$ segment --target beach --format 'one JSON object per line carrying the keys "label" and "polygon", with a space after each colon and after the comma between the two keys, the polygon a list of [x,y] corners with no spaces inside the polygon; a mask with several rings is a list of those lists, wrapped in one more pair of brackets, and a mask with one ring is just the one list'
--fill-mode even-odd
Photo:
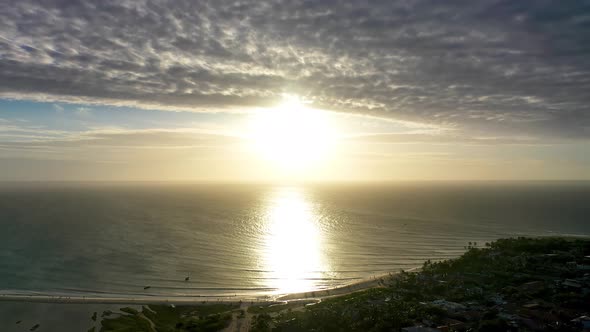
{"label": "beach", "polygon": [[[245,312],[243,316],[233,312],[231,323],[223,330],[229,332],[248,331],[254,314],[248,309],[253,306],[258,307],[287,306],[294,311],[303,310],[307,305],[320,302],[324,299],[347,295],[373,288],[382,287],[385,280],[393,278],[400,272],[391,273],[372,277],[343,286],[312,291],[286,294],[277,294],[273,296],[263,295],[256,297],[210,297],[190,296],[183,297],[173,296],[140,296],[134,297],[124,296],[84,296],[73,294],[66,295],[32,294],[21,292],[0,291],[0,310],[18,309],[18,320],[31,322],[38,322],[45,328],[59,327],[63,331],[69,331],[68,327],[64,327],[63,322],[56,321],[55,317],[66,317],[74,325],[82,327],[94,326],[100,329],[100,325],[90,319],[93,312],[99,312],[110,311],[116,313],[123,307],[129,307],[139,309],[147,305],[192,306],[235,305]],[[0,327],[4,331],[19,330],[13,315],[3,318]],[[407,270],[407,272],[418,272],[419,268]],[[54,319],[47,320],[48,315]]]}
{"label": "beach", "polygon": [[[487,324],[504,328],[510,324],[514,326],[540,326],[547,323],[542,320],[548,309],[561,310],[569,308],[566,317],[555,317],[572,326],[576,326],[575,318],[586,310],[588,295],[572,293],[572,288],[590,287],[590,279],[585,272],[590,266],[590,243],[587,237],[538,237],[499,240],[482,248],[472,247],[460,257],[442,262],[425,262],[422,267],[400,272],[377,276],[336,288],[252,298],[218,298],[206,300],[196,297],[86,297],[4,293],[0,297],[0,328],[4,331],[21,331],[25,326],[32,331],[42,326],[45,330],[76,331],[69,324],[108,331],[123,328],[151,332],[174,325],[192,330],[223,331],[268,331],[268,326],[296,327],[300,330],[332,329],[336,325],[363,331],[362,326],[373,326],[386,323],[398,328],[415,324],[427,324],[431,326],[454,324],[476,326]],[[486,320],[486,313],[499,306],[509,313],[496,320]],[[357,315],[362,312],[369,316],[357,327]],[[577,264],[562,265],[563,259],[573,259]],[[434,322],[422,319],[435,312]],[[333,319],[317,319],[325,315],[334,316]],[[339,322],[336,317],[342,317],[350,322]]]}
{"label": "beach", "polygon": [[[509,236],[588,235],[588,187],[555,184],[548,187],[519,184],[438,185],[426,186],[409,184],[402,186],[320,186],[316,187],[242,186],[209,187],[165,185],[153,187],[79,185],[0,189],[0,242],[4,245],[0,255],[0,316],[6,317],[0,330],[13,331],[18,320],[29,322],[36,319],[44,327],[64,309],[81,322],[91,322],[87,309],[94,306],[115,312],[120,308],[152,305],[171,306],[234,305],[249,309],[258,305],[272,305],[297,309],[368,289],[381,289],[380,279],[421,266],[427,260],[437,261],[459,257],[471,246],[484,247],[487,242]],[[557,191],[562,199],[554,200]]]}
{"label": "beach", "polygon": [[[77,296],[126,298],[145,297],[184,297],[188,295],[208,299],[222,297],[252,298],[312,290],[331,289],[385,274],[418,266],[427,259],[438,260],[456,257],[462,254],[469,242],[485,243],[505,236],[588,234],[587,189],[570,186],[541,187],[533,185],[455,185],[343,186],[291,187],[246,185],[218,186],[153,186],[63,185],[53,184],[46,187],[0,188],[0,225],[4,231],[0,233],[0,288],[17,294],[57,294],[68,297]],[[554,201],[554,192],[559,192],[562,199]]]}
{"label": "beach", "polygon": [[[5,331],[19,331],[20,325],[28,325],[40,324],[45,330],[60,329],[60,331],[80,331],[80,328],[88,329],[91,325],[99,329],[101,325],[91,319],[92,313],[108,311],[117,313],[121,307],[129,307],[139,309],[143,306],[152,305],[187,306],[236,305],[244,312],[243,317],[236,313],[232,314],[231,323],[223,330],[229,332],[248,331],[250,326],[253,315],[248,308],[255,306],[276,306],[289,305],[292,310],[302,310],[307,305],[320,302],[326,298],[336,297],[381,286],[384,279],[396,275],[392,273],[377,276],[343,286],[327,289],[288,294],[277,294],[273,296],[262,295],[257,297],[202,297],[154,296],[123,297],[109,296],[83,296],[72,294],[67,295],[31,294],[20,292],[0,291],[0,312],[14,311],[19,313],[5,317],[1,315],[0,330]],[[56,317],[67,318],[67,326]],[[27,323],[14,324],[19,320]]]}
{"label": "beach", "polygon": [[[51,295],[49,294],[32,294],[23,292],[5,291],[0,291],[0,301],[40,303],[69,304],[119,304],[144,305],[155,304],[190,305],[213,304],[228,304],[241,302],[248,303],[265,304],[282,303],[295,300],[314,299],[319,299],[327,297],[343,295],[375,287],[379,287],[385,278],[390,278],[397,273],[390,273],[373,277],[346,285],[329,289],[325,289],[286,294],[277,294],[273,296],[263,295],[252,297],[222,296],[138,296],[134,297],[128,296],[90,296],[74,294]],[[408,272],[416,271],[419,269],[415,268],[407,271]]]}

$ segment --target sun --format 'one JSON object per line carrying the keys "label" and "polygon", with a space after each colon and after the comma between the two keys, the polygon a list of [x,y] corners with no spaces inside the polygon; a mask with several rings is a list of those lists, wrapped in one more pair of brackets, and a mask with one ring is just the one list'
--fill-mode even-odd
{"label": "sun", "polygon": [[326,160],[331,153],[335,143],[335,132],[327,112],[307,107],[298,97],[286,96],[281,104],[274,108],[262,110],[255,114],[252,120],[250,137],[254,148],[259,155],[267,161],[277,166],[280,170],[292,172],[306,171]]}

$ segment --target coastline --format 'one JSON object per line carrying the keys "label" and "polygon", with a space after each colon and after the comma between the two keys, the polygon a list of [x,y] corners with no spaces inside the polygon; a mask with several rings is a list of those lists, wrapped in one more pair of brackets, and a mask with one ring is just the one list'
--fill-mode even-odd
{"label": "coastline", "polygon": [[80,304],[127,304],[132,305],[143,304],[147,305],[152,304],[196,305],[217,304],[228,304],[240,302],[254,302],[262,304],[272,304],[274,301],[250,298],[227,297],[222,299],[222,297],[197,297],[199,296],[183,297],[149,296],[141,297],[108,297],[88,296],[72,295],[74,296],[56,295],[33,295],[10,293],[0,293],[0,301],[47,303]]}
{"label": "coastline", "polygon": [[[161,305],[180,308],[185,307],[196,307],[209,308],[221,305],[234,306],[230,314],[229,324],[222,331],[233,332],[237,331],[244,332],[249,331],[251,325],[257,314],[250,309],[257,308],[278,308],[289,307],[296,311],[301,311],[308,305],[321,303],[324,299],[335,298],[374,288],[384,287],[383,281],[401,275],[397,272],[374,276],[348,284],[331,288],[305,292],[282,294],[237,297],[233,296],[183,296],[179,297],[161,296],[100,296],[73,294],[48,294],[0,290],[0,306],[12,303],[31,313],[29,315],[19,316],[19,320],[25,320],[29,322],[40,322],[37,317],[51,310],[57,315],[63,311],[67,311],[69,321],[76,320],[77,324],[84,327],[89,324],[97,330],[101,328],[101,320],[88,322],[90,312],[112,312],[123,316],[126,312],[121,307],[133,308],[138,311],[142,311],[144,306]],[[421,268],[414,268],[405,271],[414,273]],[[142,314],[138,314],[141,319],[146,319]],[[44,321],[43,326],[51,325]],[[151,320],[147,319],[149,323],[154,324]],[[4,325],[0,321],[0,328]],[[244,312],[241,316],[238,312]],[[8,324],[3,327],[12,326]]]}
{"label": "coastline", "polygon": [[[6,316],[0,326],[10,327],[24,322],[33,329],[41,324],[44,328],[61,326],[63,319],[76,320],[79,326],[92,325],[88,331],[117,331],[124,327],[130,330],[154,331],[171,326],[180,326],[183,331],[201,330],[214,331],[266,331],[269,326],[300,331],[345,330],[365,331],[384,326],[397,330],[407,327],[425,327],[440,331],[458,326],[474,329],[486,326],[494,331],[509,330],[510,326],[529,329],[535,326],[539,329],[564,326],[576,331],[590,308],[587,291],[590,286],[590,241],[551,237],[529,238],[522,237],[497,240],[484,248],[472,248],[459,258],[441,262],[427,262],[421,267],[373,277],[336,288],[251,299],[231,297],[204,300],[200,297],[183,297],[147,296],[119,298],[106,296],[98,297],[65,297],[38,294],[19,294],[5,290],[0,292],[0,305],[19,306],[26,315]],[[50,317],[49,310],[61,314],[62,320],[40,319]],[[560,315],[548,322],[546,317],[560,311]],[[565,259],[575,263],[563,265]]]}
{"label": "coastline", "polygon": [[[48,294],[24,292],[13,290],[0,290],[0,301],[65,304],[96,304],[147,305],[151,304],[160,305],[164,304],[177,305],[231,304],[245,302],[260,305],[266,305],[301,300],[319,299],[340,296],[381,286],[385,278],[394,278],[401,272],[392,272],[385,274],[374,276],[348,284],[331,288],[293,293],[270,295],[248,296],[217,296],[213,295],[201,296],[100,296],[93,294],[86,295],[74,294]],[[406,270],[406,272],[416,272],[421,269],[418,267]]]}
{"label": "coastline", "polygon": [[[83,295],[79,293],[60,293],[56,294],[28,291],[0,289],[0,302],[20,302],[58,304],[102,304],[133,305],[197,305],[220,304],[250,303],[258,305],[270,305],[302,300],[320,300],[326,298],[337,297],[373,288],[381,287],[381,281],[386,278],[390,280],[399,276],[400,272],[392,272],[373,276],[340,286],[330,288],[300,292],[280,294],[258,294],[241,296],[229,295],[179,295],[175,296],[153,295],[126,296],[122,295],[103,296],[96,294]],[[564,239],[569,240],[590,239],[590,235],[580,234],[567,234],[565,235],[550,235],[532,236],[531,239]],[[422,267],[414,267],[403,271],[413,273],[421,271]]]}
{"label": "coastline", "polygon": [[[276,298],[277,301],[291,301],[296,300],[317,299],[333,297],[351,294],[356,292],[378,287],[381,287],[385,279],[390,279],[395,278],[400,275],[400,272],[393,272],[375,276],[345,285],[332,288],[314,291],[303,292],[281,295]],[[416,267],[403,271],[408,272],[418,272],[422,268]]]}

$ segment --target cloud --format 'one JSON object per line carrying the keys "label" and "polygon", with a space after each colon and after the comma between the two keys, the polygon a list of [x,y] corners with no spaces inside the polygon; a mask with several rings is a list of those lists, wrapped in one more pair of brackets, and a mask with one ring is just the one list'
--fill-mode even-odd
{"label": "cloud", "polygon": [[58,104],[53,104],[52,106],[55,111],[60,114],[62,114],[64,111],[65,110],[64,107]]}
{"label": "cloud", "polygon": [[542,140],[536,137],[512,135],[508,136],[475,136],[452,132],[439,133],[435,132],[431,133],[426,132],[422,133],[416,133],[410,132],[408,133],[381,133],[365,134],[350,136],[345,139],[351,142],[360,142],[366,144],[418,144],[427,143],[433,145],[455,145],[459,144],[466,145],[514,145],[527,146],[525,145],[556,144],[565,143],[562,139]]}
{"label": "cloud", "polygon": [[92,114],[91,110],[87,107],[79,107],[75,109],[75,114],[80,117],[87,117],[91,115]]}
{"label": "cloud", "polygon": [[0,8],[0,96],[6,98],[110,104],[150,108],[207,111],[231,111],[273,105],[284,92],[297,93],[311,100],[316,107],[412,122],[458,127],[476,133],[493,132],[500,136],[521,134],[567,138],[590,138],[590,7],[587,2],[485,0],[481,1],[376,1],[372,2],[314,1],[108,1],[43,1],[22,0],[2,2]]}
{"label": "cloud", "polygon": [[222,134],[217,134],[196,129],[142,129],[138,130],[121,128],[100,128],[76,132],[70,132],[51,130],[34,130],[34,128],[10,126],[0,126],[0,160],[17,158],[22,159],[51,160],[59,161],[74,160],[93,162],[136,162],[144,160],[174,160],[181,161],[200,156],[215,160],[224,156],[223,152],[236,147],[239,142],[239,138]]}

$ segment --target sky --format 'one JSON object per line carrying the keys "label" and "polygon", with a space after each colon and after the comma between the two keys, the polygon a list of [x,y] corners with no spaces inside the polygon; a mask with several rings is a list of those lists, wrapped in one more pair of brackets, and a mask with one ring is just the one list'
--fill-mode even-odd
{"label": "sky", "polygon": [[305,180],[316,181],[451,180],[590,180],[590,1],[499,0],[463,1],[313,1],[303,0],[281,1],[123,1],[8,0],[0,2],[0,181],[40,180],[263,181]]}

